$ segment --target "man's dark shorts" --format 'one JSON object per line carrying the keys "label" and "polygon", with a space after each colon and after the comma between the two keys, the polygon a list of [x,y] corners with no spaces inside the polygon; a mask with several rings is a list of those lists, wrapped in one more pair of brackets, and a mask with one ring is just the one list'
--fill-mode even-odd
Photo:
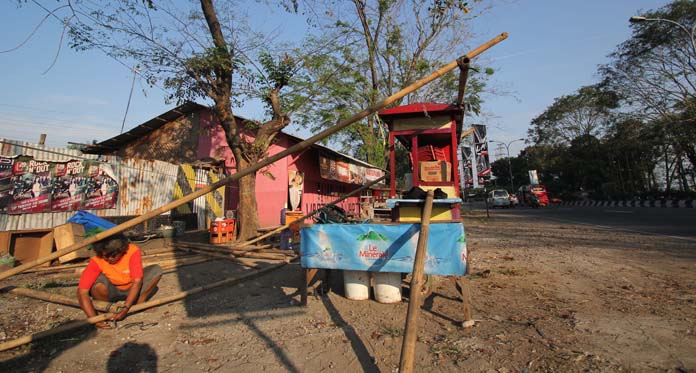
{"label": "man's dark shorts", "polygon": [[[106,286],[108,291],[108,301],[113,302],[125,300],[128,294],[129,290],[120,290],[109,281],[103,273],[98,276],[94,284],[100,283]],[[148,288],[156,278],[162,275],[162,268],[158,265],[151,265],[143,268],[143,278],[141,290],[142,291]]]}

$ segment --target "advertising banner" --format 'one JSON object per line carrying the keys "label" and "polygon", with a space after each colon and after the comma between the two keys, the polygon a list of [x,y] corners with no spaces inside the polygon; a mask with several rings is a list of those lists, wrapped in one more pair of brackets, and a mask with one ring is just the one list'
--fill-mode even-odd
{"label": "advertising banner", "polygon": [[351,184],[364,185],[380,178],[385,174],[381,169],[364,167],[356,164],[344,161],[339,161],[322,156],[319,156],[319,166],[320,176],[325,179],[338,181]]}
{"label": "advertising banner", "polygon": [[6,212],[9,205],[12,200],[12,188],[13,184],[12,182],[13,172],[14,158],[4,157],[0,156],[0,213]]}
{"label": "advertising banner", "polygon": [[473,125],[474,129],[474,143],[476,159],[476,171],[479,184],[483,185],[486,180],[490,179],[491,173],[491,169],[489,161],[488,151],[487,130],[485,125]]}
{"label": "advertising banner", "polygon": [[118,195],[118,187],[112,167],[108,164],[93,162],[89,162],[87,169],[87,185],[81,209],[100,209],[113,208],[116,203]]}
{"label": "advertising banner", "polygon": [[461,148],[462,153],[461,158],[462,156],[462,185],[465,189],[473,187],[472,156],[472,152],[471,147],[463,145]]}
{"label": "advertising banner", "polygon": [[50,203],[54,164],[44,161],[37,161],[33,159],[20,157],[15,161],[13,169],[13,180],[12,199],[7,212],[11,214],[36,213],[49,212],[51,207]]}
{"label": "advertising banner", "polygon": [[86,184],[85,161],[81,160],[73,160],[63,163],[56,163],[54,173],[54,178],[51,209],[53,211],[71,211],[78,210],[85,194]]}
{"label": "advertising banner", "polygon": [[[314,268],[356,270],[379,272],[397,272],[412,273],[420,227],[420,224],[316,224],[312,226],[301,228],[301,265],[305,268]],[[425,263],[425,273],[439,275],[464,275],[466,271],[467,259],[466,240],[462,223],[435,223],[430,225]]]}
{"label": "advertising banner", "polygon": [[118,196],[118,186],[115,175],[110,165],[94,161],[82,160],[73,160],[66,162],[60,162],[38,161],[25,155],[13,158],[0,157],[0,213],[17,214],[74,211],[84,209],[98,209],[115,208]]}

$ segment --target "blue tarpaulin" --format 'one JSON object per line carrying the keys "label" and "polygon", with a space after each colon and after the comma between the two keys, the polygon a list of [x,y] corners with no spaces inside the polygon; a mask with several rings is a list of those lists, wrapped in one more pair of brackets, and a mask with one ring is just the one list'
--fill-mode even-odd
{"label": "blue tarpaulin", "polygon": [[[420,223],[408,224],[319,224],[301,228],[301,265],[305,268],[313,268],[357,270],[380,272],[397,272],[412,273],[420,227]],[[462,223],[431,223],[428,236],[425,264],[425,273],[439,275],[462,275],[466,274],[467,255],[464,228]]]}
{"label": "blue tarpaulin", "polygon": [[85,227],[85,231],[96,228],[103,228],[104,230],[117,226],[115,224],[97,216],[87,212],[83,211],[79,211],[67,221],[83,225]]}

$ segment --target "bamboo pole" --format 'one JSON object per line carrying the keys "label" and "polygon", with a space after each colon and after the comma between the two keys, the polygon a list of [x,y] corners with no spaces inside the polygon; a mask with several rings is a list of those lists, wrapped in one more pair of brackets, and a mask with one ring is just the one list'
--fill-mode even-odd
{"label": "bamboo pole", "polygon": [[287,156],[308,148],[315,143],[328,137],[356,122],[393,103],[410,93],[437,79],[458,66],[459,59],[472,59],[506,38],[509,35],[505,32],[492,39],[466,54],[432,73],[428,76],[408,86],[391,96],[367,108],[347,119],[329,128],[274,155],[267,157],[251,166],[237,172],[210,185],[128,221],[46,256],[23,264],[19,266],[0,273],[0,281],[31,268],[53,260],[90,244],[124,231],[161,214],[169,211],[241,178],[257,171]]}
{"label": "bamboo pole", "polygon": [[251,252],[258,251],[270,248],[272,245],[268,244],[264,245],[258,245],[260,246],[254,245],[230,245],[224,244],[220,245],[215,244],[211,245],[208,246],[211,246],[225,248],[237,251],[244,251]]}
{"label": "bamboo pole", "polygon": [[258,265],[254,262],[235,257],[234,255],[228,254],[207,252],[196,248],[184,247],[176,247],[183,251],[192,252],[210,257],[222,259],[229,260],[246,267],[253,268],[258,268]]}
{"label": "bamboo pole", "polygon": [[181,267],[193,265],[202,263],[207,262],[213,260],[209,257],[199,258],[198,260],[185,263],[175,263],[167,265],[161,266],[162,268],[163,273],[169,273]]}
{"label": "bamboo pole", "polygon": [[[217,287],[236,283],[253,278],[270,271],[281,267],[287,264],[283,262],[266,267],[249,273],[201,286],[176,294],[166,297],[134,305],[129,309],[128,314],[180,300],[192,295]],[[18,338],[14,340],[0,344],[0,351],[4,351],[16,347],[53,335],[83,327],[107,320],[114,314],[110,313],[107,313],[81,320],[75,320],[61,326]]]}
{"label": "bamboo pole", "polygon": [[[73,307],[80,308],[79,301],[75,298],[67,297],[59,294],[55,294],[31,289],[16,287],[10,287],[2,289],[2,293],[8,293],[22,296],[30,298]],[[114,304],[114,303],[96,300],[92,301],[95,309],[104,312],[112,312],[111,308],[118,305]],[[119,311],[120,307],[116,307],[115,311]]]}
{"label": "bamboo pole", "polygon": [[413,369],[415,353],[415,347],[418,331],[417,326],[422,300],[422,290],[424,274],[424,265],[427,248],[427,242],[430,224],[434,194],[433,190],[428,190],[424,206],[422,211],[420,231],[418,239],[410,288],[409,301],[402,347],[399,372],[404,373],[412,373]]}
{"label": "bamboo pole", "polygon": [[175,246],[189,248],[195,251],[201,251],[220,254],[221,255],[230,255],[231,258],[243,257],[250,258],[268,259],[275,260],[284,260],[287,258],[281,254],[270,254],[253,252],[243,251],[238,251],[215,247],[195,246],[190,246],[186,244],[177,243]]}
{"label": "bamboo pole", "polygon": [[278,228],[258,237],[244,243],[246,245],[252,244],[290,227],[292,224],[296,224],[318,213],[321,209],[326,207],[335,205],[340,202],[352,196],[365,190],[383,180],[389,175],[385,174],[384,176],[355,190],[332,202],[326,205],[319,209],[313,211],[305,215],[293,222],[284,225]]}

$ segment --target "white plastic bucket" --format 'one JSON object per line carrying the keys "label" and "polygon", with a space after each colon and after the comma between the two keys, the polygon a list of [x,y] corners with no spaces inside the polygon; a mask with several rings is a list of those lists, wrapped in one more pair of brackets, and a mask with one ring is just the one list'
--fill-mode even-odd
{"label": "white plastic bucket", "polygon": [[364,300],[369,299],[369,290],[370,276],[369,272],[363,271],[344,270],[344,285],[346,298],[353,300]]}
{"label": "white plastic bucket", "polygon": [[375,300],[380,303],[397,303],[401,302],[401,273],[385,272],[373,272],[374,292]]}

